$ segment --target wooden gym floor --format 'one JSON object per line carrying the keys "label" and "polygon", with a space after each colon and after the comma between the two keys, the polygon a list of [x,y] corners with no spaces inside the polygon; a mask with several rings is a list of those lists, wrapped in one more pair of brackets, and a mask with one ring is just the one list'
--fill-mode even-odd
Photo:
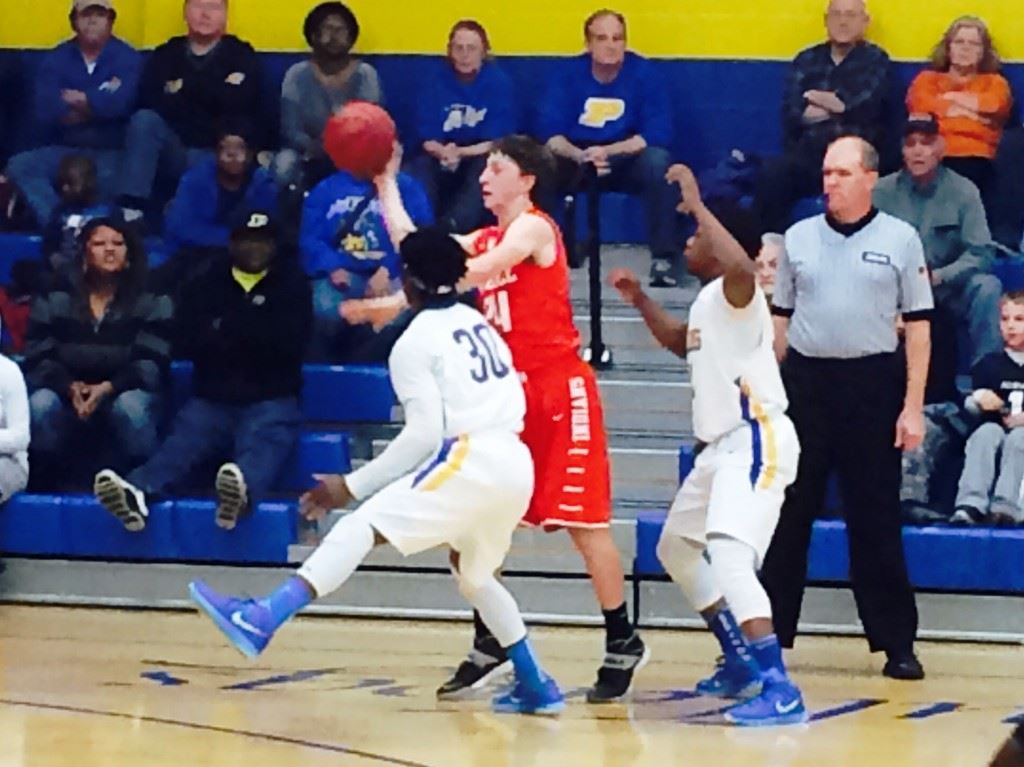
{"label": "wooden gym floor", "polygon": [[460,624],[303,618],[286,627],[259,661],[250,663],[228,647],[214,628],[194,613],[0,606],[0,767],[217,766],[406,765],[512,767],[594,767],[690,765],[788,767],[964,767],[983,764],[1010,728],[1006,720],[1024,713],[1024,648],[1007,646],[923,644],[918,648],[930,677],[923,683],[897,683],[879,676],[880,656],[869,656],[861,639],[805,638],[790,656],[790,665],[815,719],[808,726],[745,731],[723,725],[718,701],[692,696],[692,683],[709,668],[716,651],[708,634],[674,631],[647,631],[654,658],[640,676],[632,703],[593,708],[581,701],[579,688],[591,681],[602,647],[602,633],[594,629],[535,629],[535,642],[544,661],[573,699],[559,720],[491,715],[485,694],[465,703],[436,703],[432,690],[467,648],[468,626]]}

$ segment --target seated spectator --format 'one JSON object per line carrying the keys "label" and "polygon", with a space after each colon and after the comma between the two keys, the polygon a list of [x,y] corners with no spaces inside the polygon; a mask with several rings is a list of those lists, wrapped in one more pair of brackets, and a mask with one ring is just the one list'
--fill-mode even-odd
{"label": "seated spectator", "polygon": [[785,246],[784,236],[773,233],[765,233],[762,237],[762,245],[755,262],[757,283],[765,294],[766,298],[770,301],[774,291],[779,259]]}
{"label": "seated spectator", "polygon": [[672,138],[672,122],[668,94],[663,81],[646,59],[626,49],[626,21],[622,14],[604,9],[589,16],[583,26],[587,52],[563,64],[561,72],[556,75],[540,108],[539,134],[558,159],[558,192],[580,192],[583,186],[590,186],[595,175],[600,177],[600,188],[642,195],[646,209],[648,241],[653,259],[651,273],[652,286],[676,286],[684,276],[681,249],[675,230],[675,197],[665,178],[670,158],[667,148]]}
{"label": "seated spectator", "polygon": [[485,29],[476,21],[464,20],[456,23],[449,34],[446,64],[423,85],[419,98],[417,116],[417,130],[421,151],[410,165],[410,172],[425,186],[441,226],[451,232],[465,233],[482,226],[488,220],[478,182],[494,140],[517,132],[516,105],[511,81],[491,59],[489,40]]}
{"label": "seated spectator", "polygon": [[[1002,349],[998,323],[998,308],[1002,289],[998,278],[989,273],[992,257],[992,241],[980,195],[974,184],[942,164],[946,142],[940,134],[940,122],[931,114],[912,114],[904,128],[903,150],[904,168],[879,180],[872,197],[877,208],[913,225],[920,236],[930,274],[936,309],[949,314],[957,324],[966,325],[970,338],[973,364]],[[937,352],[944,343],[955,343],[955,338],[944,339],[933,333],[932,348]]]}
{"label": "seated spectator", "polygon": [[252,127],[242,118],[225,118],[218,132],[215,156],[203,159],[184,174],[166,214],[164,239],[171,259],[159,268],[158,283],[163,290],[175,295],[184,283],[207,267],[211,256],[222,254],[227,248],[231,233],[258,211],[276,211],[278,192],[270,172],[256,165]]}
{"label": "seated spectator", "polygon": [[21,370],[17,364],[6,356],[0,354],[0,503],[4,503],[27,486],[29,469],[28,450],[30,439],[30,427],[29,406],[25,380]]}
{"label": "seated spectator", "polygon": [[112,34],[116,14],[110,0],[74,0],[70,20],[76,36],[48,53],[41,64],[34,86],[34,115],[37,126],[51,145],[22,153],[10,158],[6,174],[24,196],[38,226],[42,228],[49,224],[60,201],[54,183],[62,158],[70,153],[87,155],[97,164],[100,192],[112,197],[120,165],[127,121],[136,102],[141,58],[135,50]]}
{"label": "seated spectator", "polygon": [[139,90],[140,110],[131,117],[126,136],[124,168],[119,185],[119,200],[131,220],[151,210],[155,181],[159,173],[175,184],[187,168],[215,149],[218,127],[226,117],[245,118],[253,125],[260,125],[260,66],[251,44],[226,33],[227,0],[186,0],[183,11],[189,34],[173,38],[155,49],[146,61]]}
{"label": "seated spectator", "polygon": [[94,218],[105,218],[113,216],[115,211],[112,205],[100,202],[96,164],[86,155],[71,154],[62,158],[57,175],[57,184],[60,194],[60,203],[53,213],[43,233],[41,246],[45,264],[44,269],[53,275],[62,274],[76,260],[79,252],[79,236],[84,227]]}
{"label": "seated spectator", "polygon": [[1024,478],[1024,291],[1004,295],[1000,308],[1000,328],[1005,348],[983,359],[972,370],[972,392],[964,402],[968,410],[980,418],[981,422],[967,440],[964,470],[961,476],[956,501],[956,511],[951,522],[963,524],[1024,524],[1024,513],[1021,508],[1021,489]]}
{"label": "seated spectator", "polygon": [[932,113],[938,116],[940,130],[946,145],[946,165],[975,183],[983,197],[987,200],[993,179],[992,163],[1012,104],[1012,95],[1007,81],[999,72],[1001,65],[984,21],[976,17],[963,16],[953,22],[933,52],[931,68],[917,75],[909,88],[906,101],[908,110],[913,113]]}
{"label": "seated spectator", "polygon": [[360,26],[353,12],[342,2],[325,2],[315,7],[306,17],[303,27],[304,36],[312,51],[310,59],[293,65],[286,73],[282,85],[281,108],[281,131],[283,148],[274,159],[274,175],[281,189],[293,187],[298,191],[295,214],[297,218],[303,193],[334,172],[334,167],[323,149],[321,140],[326,122],[331,115],[350,101],[356,100],[382,104],[383,98],[377,72],[372,66],[352,55],[352,49],[359,38]]}
{"label": "seated spectator", "polygon": [[302,361],[311,326],[310,289],[305,277],[291,261],[276,259],[275,229],[268,213],[254,213],[231,233],[229,258],[217,264],[207,274],[188,284],[182,294],[179,316],[186,357],[194,362],[193,394],[175,418],[170,435],[148,461],[123,478],[110,468],[97,473],[93,487],[100,502],[132,531],[142,530],[148,515],[147,500],[184,489],[196,469],[225,461],[213,481],[218,502],[215,519],[220,528],[233,529],[239,517],[269,492],[297,443],[301,419],[298,400],[302,382]]}
{"label": "seated spectator", "polygon": [[[310,356],[317,361],[338,362],[345,361],[346,355],[370,340],[372,331],[368,327],[352,325],[342,317],[341,306],[346,300],[393,294],[399,290],[400,266],[398,255],[381,214],[374,181],[361,179],[345,171],[337,171],[312,190],[304,204],[300,241],[301,256],[306,273],[312,281],[314,322]],[[433,223],[432,209],[422,186],[410,175],[398,173],[398,186],[404,205],[418,227]],[[401,162],[401,151],[390,162],[395,166]]]}
{"label": "seated spectator", "polygon": [[801,51],[794,60],[787,75],[783,105],[783,130],[785,145],[783,155],[766,161],[759,177],[756,200],[766,232],[783,233],[788,227],[793,206],[800,198],[822,194],[822,161],[828,145],[837,138],[846,135],[859,135],[876,147],[884,146],[883,126],[890,61],[885,51],[864,39],[870,20],[864,0],[831,0],[824,17],[829,40]]}
{"label": "seated spectator", "polygon": [[158,404],[170,358],[170,326],[173,314],[170,299],[145,292],[146,255],[128,224],[112,219],[94,219],[82,230],[79,266],[68,271],[66,280],[38,299],[32,307],[24,365],[31,393],[33,485],[41,489],[55,489],[79,458],[95,456],[103,446],[116,451],[119,464],[137,465],[150,456],[157,443]]}

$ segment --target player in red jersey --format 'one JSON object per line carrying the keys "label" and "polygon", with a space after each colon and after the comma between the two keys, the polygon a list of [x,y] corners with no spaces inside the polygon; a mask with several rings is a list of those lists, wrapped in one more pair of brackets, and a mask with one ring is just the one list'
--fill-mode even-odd
{"label": "player in red jersey", "polygon": [[[552,219],[536,208],[534,199],[539,181],[553,173],[553,161],[548,151],[529,137],[513,136],[497,141],[480,178],[484,204],[496,216],[498,224],[458,238],[473,258],[468,261],[467,287],[478,287],[481,309],[512,350],[514,364],[523,376],[528,405],[522,438],[531,451],[535,466],[535,491],[524,523],[550,530],[565,528],[584,561],[606,621],[606,656],[586,699],[594,703],[618,700],[629,691],[634,674],[648,659],[648,650],[630,622],[625,604],[624,577],[619,553],[610,533],[611,498],[607,443],[597,382],[592,369],[579,358],[579,336],[573,323],[566,252],[559,229]],[[469,657],[438,691],[439,698],[452,698],[465,690],[479,687],[508,665],[502,649],[477,618],[475,645]],[[388,178],[377,184],[382,210],[392,237],[399,241],[414,228],[393,182]]]}

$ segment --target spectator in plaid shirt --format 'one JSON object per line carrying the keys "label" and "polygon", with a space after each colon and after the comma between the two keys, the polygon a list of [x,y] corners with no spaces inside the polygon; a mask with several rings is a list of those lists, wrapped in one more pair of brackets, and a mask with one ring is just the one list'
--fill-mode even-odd
{"label": "spectator in plaid shirt", "polygon": [[782,233],[788,227],[792,206],[799,198],[822,193],[821,164],[826,149],[833,140],[844,135],[859,135],[875,146],[882,146],[882,123],[887,90],[890,61],[885,51],[863,39],[870,19],[864,0],[831,0],[825,15],[828,40],[803,51],[794,60],[787,78],[783,109],[785,150],[782,156],[768,160],[762,170],[757,197],[765,231]]}

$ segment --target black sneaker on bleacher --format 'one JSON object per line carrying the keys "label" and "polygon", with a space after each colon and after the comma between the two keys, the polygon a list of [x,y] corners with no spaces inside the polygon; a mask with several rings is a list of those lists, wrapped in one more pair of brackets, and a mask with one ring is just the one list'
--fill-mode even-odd
{"label": "black sneaker on bleacher", "polygon": [[248,510],[249,504],[245,479],[241,469],[234,463],[226,463],[220,467],[216,476],[215,487],[218,503],[215,515],[215,522],[218,527],[227,530],[233,530],[240,516]]}
{"label": "black sneaker on bleacher", "polygon": [[471,691],[481,689],[497,676],[506,673],[512,669],[512,665],[503,648],[492,638],[475,643],[467,658],[462,662],[452,677],[437,689],[436,695],[439,700],[449,700],[456,699]]}
{"label": "black sneaker on bleacher", "polygon": [[149,513],[144,493],[133,485],[122,478],[115,472],[109,469],[98,472],[94,479],[94,494],[103,507],[120,520],[127,530],[134,532],[143,531]]}
{"label": "black sneaker on bleacher", "polygon": [[605,658],[598,672],[597,680],[586,696],[587,702],[594,704],[614,702],[622,699],[629,693],[635,673],[646,665],[650,658],[650,651],[638,634],[634,633],[630,638],[608,644]]}

